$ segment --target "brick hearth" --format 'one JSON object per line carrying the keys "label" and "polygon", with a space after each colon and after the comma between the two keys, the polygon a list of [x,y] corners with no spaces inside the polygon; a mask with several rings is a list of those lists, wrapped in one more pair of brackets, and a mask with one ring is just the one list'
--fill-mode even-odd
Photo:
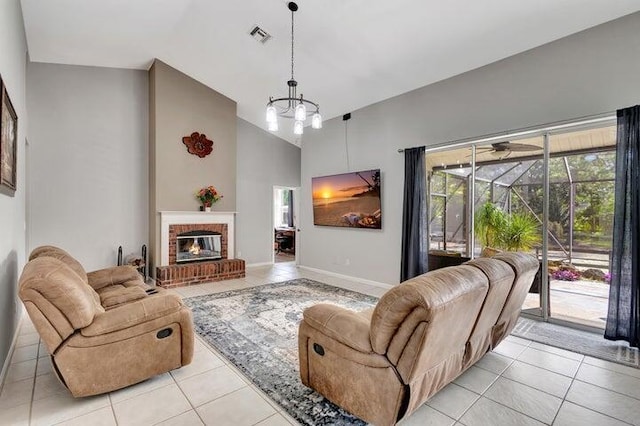
{"label": "brick hearth", "polygon": [[241,259],[222,259],[220,260],[163,266],[156,268],[156,285],[167,288],[186,286],[208,282],[212,282],[245,277],[245,261]]}

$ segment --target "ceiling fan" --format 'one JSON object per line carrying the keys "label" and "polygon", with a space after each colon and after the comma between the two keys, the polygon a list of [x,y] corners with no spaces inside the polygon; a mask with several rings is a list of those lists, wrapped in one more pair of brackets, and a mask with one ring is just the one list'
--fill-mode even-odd
{"label": "ceiling fan", "polygon": [[520,143],[515,143],[506,141],[491,144],[491,147],[483,147],[477,148],[477,153],[489,153],[496,157],[502,158],[506,158],[511,155],[512,152],[521,152],[538,151],[543,149],[535,145]]}

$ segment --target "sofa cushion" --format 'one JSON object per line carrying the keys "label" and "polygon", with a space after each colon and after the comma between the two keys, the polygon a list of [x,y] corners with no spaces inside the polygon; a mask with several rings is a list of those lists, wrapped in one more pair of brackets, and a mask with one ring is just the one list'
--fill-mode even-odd
{"label": "sofa cushion", "polygon": [[512,268],[515,273],[515,281],[509,294],[492,333],[492,347],[494,347],[511,332],[517,322],[521,308],[526,298],[537,271],[541,266],[538,260],[534,257],[525,253],[513,252],[506,252],[496,255],[493,259],[500,260],[508,264]]}
{"label": "sofa cushion", "polygon": [[129,287],[134,286],[140,286],[146,288],[146,285],[141,275],[134,267],[127,265],[110,267],[90,272],[87,275],[89,284],[98,291],[103,288],[119,284]]}
{"label": "sofa cushion", "polygon": [[111,309],[117,306],[141,299],[147,296],[147,294],[143,287],[139,285],[129,286],[122,284],[117,284],[98,290],[98,292],[102,306],[106,309]]}
{"label": "sofa cushion", "polygon": [[307,324],[331,338],[351,348],[364,353],[372,353],[369,330],[370,322],[366,314],[361,315],[356,312],[331,304],[325,303],[321,303],[310,307],[304,310],[303,315],[304,320]]}
{"label": "sofa cushion", "polygon": [[81,330],[82,336],[91,337],[114,332],[162,317],[181,310],[184,306],[181,299],[178,295],[166,292],[162,292],[161,294],[151,295],[139,300],[115,308],[95,316],[93,323]]}
{"label": "sofa cushion", "polygon": [[62,249],[54,246],[47,245],[38,247],[32,251],[29,257],[30,261],[43,256],[52,257],[57,259],[63,262],[81,278],[86,283],[88,283],[87,273],[81,264],[73,257],[69,253]]}
{"label": "sofa cushion", "polygon": [[[53,305],[76,330],[83,328],[90,324],[98,313],[104,312],[102,306],[95,301],[100,299],[96,292],[71,269],[67,264],[56,258],[43,256],[28,262],[23,271],[20,281],[20,296],[23,301],[29,301],[41,309]],[[56,329],[56,324],[52,324]]]}
{"label": "sofa cushion", "polygon": [[380,354],[386,354],[390,344],[405,321],[408,317],[414,320],[411,328],[402,333],[404,342],[400,342],[403,347],[418,323],[422,321],[428,321],[431,315],[431,310],[442,309],[448,304],[474,288],[479,284],[483,286],[485,294],[488,286],[487,277],[477,269],[469,266],[459,266],[440,269],[414,278],[396,286],[384,294],[376,306],[372,316],[371,325],[371,341],[374,351]]}
{"label": "sofa cushion", "polygon": [[489,281],[489,289],[480,314],[477,319],[465,352],[465,368],[474,363],[484,355],[491,346],[491,331],[501,313],[515,280],[515,274],[512,268],[506,263],[495,259],[485,258],[477,258],[465,264],[480,269],[487,277]]}

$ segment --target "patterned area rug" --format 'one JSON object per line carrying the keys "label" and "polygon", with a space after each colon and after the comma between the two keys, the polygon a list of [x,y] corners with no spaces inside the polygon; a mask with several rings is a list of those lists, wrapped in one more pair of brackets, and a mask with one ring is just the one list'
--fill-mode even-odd
{"label": "patterned area rug", "polygon": [[621,341],[617,342],[606,340],[602,335],[566,327],[560,325],[543,322],[521,317],[511,334],[523,338],[586,355],[638,368],[640,367],[640,352],[635,348],[630,348],[627,343]]}
{"label": "patterned area rug", "polygon": [[241,370],[249,379],[300,423],[310,425],[366,425],[363,421],[347,413],[301,383],[299,373],[297,338],[298,326],[305,308],[318,303],[332,303],[354,310],[363,310],[371,307],[377,303],[377,298],[302,278],[285,282],[185,299],[185,303],[192,308],[196,332]]}

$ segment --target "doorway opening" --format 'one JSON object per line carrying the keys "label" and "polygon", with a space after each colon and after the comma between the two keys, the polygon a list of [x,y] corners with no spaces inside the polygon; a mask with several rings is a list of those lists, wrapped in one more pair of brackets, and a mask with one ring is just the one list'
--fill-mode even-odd
{"label": "doorway opening", "polygon": [[299,241],[298,234],[297,221],[299,201],[298,198],[299,188],[291,187],[274,186],[273,193],[273,262],[278,263],[293,262],[298,263],[297,257]]}

